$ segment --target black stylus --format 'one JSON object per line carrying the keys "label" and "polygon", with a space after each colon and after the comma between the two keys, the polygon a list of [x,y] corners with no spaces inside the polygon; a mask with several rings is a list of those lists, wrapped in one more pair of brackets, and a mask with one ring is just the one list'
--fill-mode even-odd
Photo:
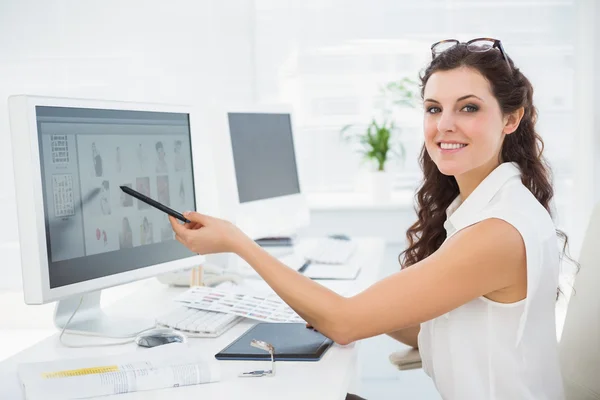
{"label": "black stylus", "polygon": [[191,221],[187,219],[180,213],[152,199],[148,197],[143,194],[132,189],[127,186],[120,186],[121,190],[126,193],[138,199],[143,202],[160,210],[186,223],[190,223]]}
{"label": "black stylus", "polygon": [[296,271],[302,274],[306,271],[307,268],[311,265],[311,261],[310,260],[306,260],[305,263]]}

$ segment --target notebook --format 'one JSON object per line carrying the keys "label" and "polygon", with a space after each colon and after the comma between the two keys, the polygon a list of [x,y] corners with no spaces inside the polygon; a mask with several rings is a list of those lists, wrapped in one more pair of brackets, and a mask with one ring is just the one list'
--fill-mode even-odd
{"label": "notebook", "polygon": [[304,323],[258,323],[214,356],[220,360],[270,360],[270,354],[263,350],[250,346],[250,342],[254,339],[261,340],[273,345],[275,352],[275,361],[318,361],[334,342],[315,330],[307,328]]}

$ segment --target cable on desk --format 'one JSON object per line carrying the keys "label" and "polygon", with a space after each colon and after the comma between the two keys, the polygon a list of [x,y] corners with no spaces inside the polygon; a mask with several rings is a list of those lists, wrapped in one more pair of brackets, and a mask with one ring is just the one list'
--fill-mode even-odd
{"label": "cable on desk", "polygon": [[62,338],[67,327],[79,309],[82,304],[83,300],[83,296],[81,296],[80,301],[78,305],[71,316],[63,327],[59,336],[59,342],[63,345],[70,348],[74,348],[97,347],[103,347],[108,346],[121,345],[131,343],[134,341],[134,336],[126,340],[116,342],[97,344],[74,345],[64,342]]}

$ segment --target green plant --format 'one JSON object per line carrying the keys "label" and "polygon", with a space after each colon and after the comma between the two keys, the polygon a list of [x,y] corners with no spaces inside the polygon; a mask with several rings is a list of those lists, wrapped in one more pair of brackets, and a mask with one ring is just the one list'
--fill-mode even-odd
{"label": "green plant", "polygon": [[406,77],[396,81],[390,82],[381,89],[382,93],[385,97],[389,98],[394,106],[407,107],[416,107],[419,103],[418,84],[412,79]]}
{"label": "green plant", "polygon": [[392,112],[391,108],[402,107],[415,107],[418,103],[418,84],[409,78],[403,78],[398,81],[390,82],[380,89],[384,102],[381,111],[383,115],[380,119],[373,117],[367,127],[361,129],[357,126],[352,124],[344,126],[339,133],[346,142],[354,142],[360,145],[360,152],[366,160],[374,162],[378,171],[385,171],[385,166],[391,155],[395,156],[403,162],[406,155],[405,147],[400,137],[400,131],[391,116]]}
{"label": "green plant", "polygon": [[359,135],[349,134],[354,125],[347,125],[341,129],[342,136],[348,141],[357,141],[362,147],[359,152],[363,155],[366,160],[375,161],[378,171],[384,171],[386,163],[389,157],[390,152],[402,160],[405,158],[405,148],[401,141],[398,144],[398,149],[393,148],[391,141],[393,133],[397,130],[393,121],[383,121],[380,125],[374,117],[371,122],[363,133]]}

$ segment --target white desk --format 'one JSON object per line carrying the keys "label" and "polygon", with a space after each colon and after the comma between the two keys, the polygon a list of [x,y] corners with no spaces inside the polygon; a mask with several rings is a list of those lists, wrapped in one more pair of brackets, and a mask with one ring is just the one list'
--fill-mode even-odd
{"label": "white desk", "polygon": [[[264,364],[254,361],[219,361],[222,371],[221,382],[157,391],[131,393],[114,398],[124,399],[255,399],[259,400],[274,399],[298,400],[313,399],[344,399],[357,370],[357,343],[344,347],[334,344],[318,362],[278,362],[276,377],[238,378],[238,373],[256,369]],[[66,348],[58,342],[58,333],[0,363],[0,399],[23,399],[16,372],[17,364],[24,362],[36,362],[67,358],[88,357],[146,350],[133,344],[92,348]],[[115,315],[155,315],[170,306],[170,299],[186,289],[168,287],[154,279],[146,281],[139,290],[111,306],[108,311]],[[384,248],[384,240],[375,238],[359,239],[358,256],[371,260],[368,264],[363,266],[357,279],[352,281],[321,281],[324,285],[340,293],[359,292],[375,282],[379,274]],[[254,322],[244,321],[235,326],[216,339],[192,338],[189,342],[191,350],[203,353],[210,358],[252,326]],[[97,342],[102,339],[65,335],[64,340],[74,343]],[[249,286],[265,284],[257,281],[248,281]]]}

